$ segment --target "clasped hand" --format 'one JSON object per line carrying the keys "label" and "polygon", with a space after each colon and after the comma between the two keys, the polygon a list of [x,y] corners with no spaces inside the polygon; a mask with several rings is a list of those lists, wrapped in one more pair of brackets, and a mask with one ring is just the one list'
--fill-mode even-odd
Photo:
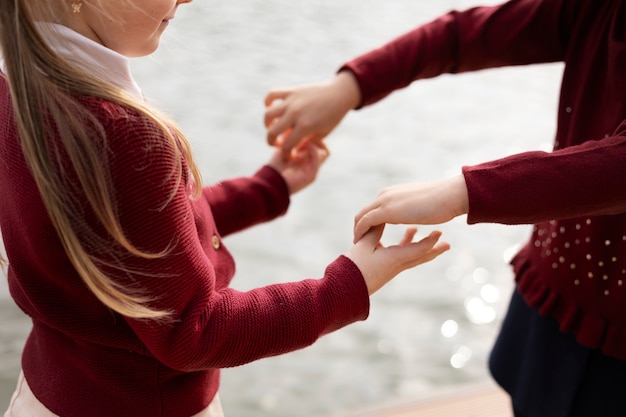
{"label": "clasped hand", "polygon": [[[435,231],[417,242],[413,242],[417,229],[410,226],[398,244],[386,247],[382,245],[381,240],[385,224],[441,224],[468,212],[467,188],[462,175],[450,179],[429,183],[415,183],[393,186],[384,190],[356,215],[354,226],[354,246],[345,254],[359,267],[371,295],[401,272],[433,259],[449,249],[449,244],[438,241],[442,233]],[[336,127],[348,111],[356,107],[361,99],[357,83],[350,72],[342,72],[329,82],[269,92],[265,102],[267,108],[264,121],[268,130],[267,141],[282,150],[272,158],[272,163],[285,177],[292,194],[313,181],[321,164],[329,154],[322,140]]]}
{"label": "clasped hand", "polygon": [[468,201],[466,184],[463,176],[461,175],[448,179],[434,182],[418,182],[391,186],[385,189],[371,202],[361,209],[355,217],[354,242],[359,241],[371,228],[385,223],[394,224],[407,224],[430,225],[441,224],[449,221],[458,216],[468,212]]}

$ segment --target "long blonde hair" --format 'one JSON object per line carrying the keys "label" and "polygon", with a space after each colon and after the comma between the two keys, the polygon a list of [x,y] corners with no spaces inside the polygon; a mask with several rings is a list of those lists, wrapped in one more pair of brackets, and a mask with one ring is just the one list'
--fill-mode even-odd
{"label": "long blonde hair", "polygon": [[[167,247],[158,253],[148,253],[137,248],[125,237],[117,215],[110,176],[104,150],[104,130],[94,115],[76,101],[74,95],[97,97],[118,103],[143,115],[161,129],[178,153],[176,161],[178,181],[182,181],[183,159],[191,170],[197,196],[201,182],[199,172],[192,159],[189,144],[174,123],[141,101],[113,86],[106,84],[65,61],[50,49],[35,25],[33,15],[44,12],[42,1],[32,0],[0,0],[0,44],[4,57],[14,112],[24,155],[36,182],[50,217],[70,260],[84,282],[100,301],[113,310],[128,317],[146,319],[167,319],[173,312],[166,310],[155,310],[148,304],[157,297],[145,289],[125,288],[102,271],[99,259],[87,250],[85,243],[96,236],[85,236],[85,230],[90,230],[84,218],[77,217],[72,201],[64,190],[64,172],[57,159],[61,153],[67,157],[78,179],[81,192],[85,195],[91,208],[110,237],[127,253],[149,259],[167,256]],[[62,149],[54,149],[49,146],[51,136],[59,136]],[[119,270],[126,271],[123,265],[115,265]],[[51,133],[50,125],[56,130]]]}

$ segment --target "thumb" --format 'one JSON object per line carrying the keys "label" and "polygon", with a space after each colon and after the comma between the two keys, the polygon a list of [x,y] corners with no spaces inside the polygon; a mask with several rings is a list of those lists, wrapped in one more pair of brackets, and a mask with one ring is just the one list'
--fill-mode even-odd
{"label": "thumb", "polygon": [[362,242],[363,245],[369,246],[373,249],[379,246],[383,233],[386,224],[380,224],[371,228],[361,237],[357,243]]}

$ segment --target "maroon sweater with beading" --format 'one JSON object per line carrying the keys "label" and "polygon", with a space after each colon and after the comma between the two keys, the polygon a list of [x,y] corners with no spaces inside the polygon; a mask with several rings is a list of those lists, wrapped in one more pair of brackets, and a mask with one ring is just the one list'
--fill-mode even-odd
{"label": "maroon sweater with beading", "polygon": [[351,70],[357,77],[366,106],[417,80],[434,77],[444,73],[457,73],[504,66],[557,62],[565,63],[558,115],[558,128],[553,152],[529,152],[463,169],[469,192],[469,223],[488,222],[535,225],[530,241],[513,260],[518,287],[529,304],[559,320],[562,331],[574,333],[581,344],[626,361],[626,182],[626,0],[513,0],[501,5],[451,12],[347,63],[342,69]]}
{"label": "maroon sweater with beading", "polygon": [[[177,183],[173,148],[154,125],[122,107],[97,99],[80,99],[101,122],[106,132],[108,160],[119,218],[127,238],[139,249],[154,254],[168,248],[168,256],[150,260],[131,256],[113,246],[97,253],[104,265],[122,262],[129,272],[108,271],[120,284],[146,290],[155,299],[151,307],[174,312],[171,321],[164,323],[126,318],[106,308],[82,282],[63,249],[23,155],[17,134],[6,80],[0,76],[0,227],[9,261],[8,277],[11,295],[22,310],[32,318],[33,327],[24,347],[22,362],[23,372],[35,396],[52,412],[63,417],[188,417],[207,407],[219,387],[219,368],[241,365],[257,359],[292,351],[312,344],[318,337],[355,321],[365,319],[370,308],[367,289],[359,269],[342,255],[328,266],[322,278],[272,285],[244,292],[229,288],[236,266],[221,240],[223,236],[282,215],[289,205],[289,194],[283,178],[271,167],[264,167],[252,177],[229,180],[204,189],[201,199],[190,200],[188,177]],[[101,229],[75,182],[67,185],[91,226],[97,232]],[[103,233],[99,233],[103,243],[111,240]],[[87,249],[99,247],[88,241]],[[70,180],[74,178],[68,165]]]}

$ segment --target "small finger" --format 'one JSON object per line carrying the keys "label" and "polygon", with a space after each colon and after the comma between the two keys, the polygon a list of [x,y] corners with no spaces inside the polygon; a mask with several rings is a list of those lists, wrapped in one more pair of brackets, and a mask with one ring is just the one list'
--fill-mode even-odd
{"label": "small finger", "polygon": [[404,246],[413,246],[414,248],[418,248],[423,252],[430,250],[436,245],[442,233],[438,231],[435,231],[416,242],[409,242],[409,245]]}
{"label": "small finger", "polygon": [[288,91],[286,90],[277,89],[269,92],[266,96],[264,100],[264,103],[266,107],[267,107],[271,106],[274,101],[277,100],[282,100],[288,95]]}
{"label": "small finger", "polygon": [[330,155],[330,151],[325,142],[321,139],[319,140],[311,139],[310,142],[311,143],[315,146],[316,150],[321,162],[324,162]]}
{"label": "small finger", "polygon": [[450,247],[449,243],[445,242],[439,242],[429,251],[428,251],[423,259],[423,262],[427,262],[437,257],[450,249]]}
{"label": "small finger", "polygon": [[412,241],[415,236],[417,232],[417,227],[408,227],[405,231],[403,237],[400,242],[400,245],[404,245],[409,243],[412,242]]}
{"label": "small finger", "polygon": [[[297,125],[292,127],[291,131],[282,135],[282,152],[284,160],[288,160],[291,155],[293,149],[298,147],[302,142],[304,138],[304,131]],[[278,122],[278,123],[282,122],[282,119]]]}
{"label": "small finger", "polygon": [[429,251],[413,260],[407,264],[407,267],[414,267],[428,262],[436,258],[451,248],[448,244],[441,244],[436,246]]}
{"label": "small finger", "polygon": [[[405,246],[411,246],[416,249],[419,249],[423,254],[431,250],[437,245],[438,241],[442,234],[440,231],[433,231],[428,235],[416,242],[408,242],[404,245],[400,245],[400,247]],[[407,237],[405,234],[405,238]]]}
{"label": "small finger", "polygon": [[306,138],[298,144],[299,145],[292,150],[292,159],[307,159],[311,158],[320,164],[322,163],[329,157],[330,153],[329,149],[323,141],[318,141],[308,138]]}
{"label": "small finger", "polygon": [[442,233],[442,232],[438,230],[434,230],[436,231],[433,231],[427,236],[423,239],[421,240],[432,240],[436,241],[441,237]]}
{"label": "small finger", "polygon": [[407,261],[405,265],[407,268],[412,267],[431,261],[443,253],[450,249],[450,245],[446,242],[437,242],[425,251],[424,244],[430,245],[431,242],[425,243],[427,242],[420,241],[404,247],[401,249],[411,250],[414,252],[406,257]]}
{"label": "small finger", "polygon": [[276,120],[280,118],[285,112],[286,106],[282,102],[267,108],[264,114],[264,125],[268,128],[276,122]]}
{"label": "small finger", "polygon": [[267,141],[269,145],[274,146],[282,144],[282,141],[291,133],[292,125],[291,127],[292,121],[288,117],[284,116],[275,120],[267,130]]}

